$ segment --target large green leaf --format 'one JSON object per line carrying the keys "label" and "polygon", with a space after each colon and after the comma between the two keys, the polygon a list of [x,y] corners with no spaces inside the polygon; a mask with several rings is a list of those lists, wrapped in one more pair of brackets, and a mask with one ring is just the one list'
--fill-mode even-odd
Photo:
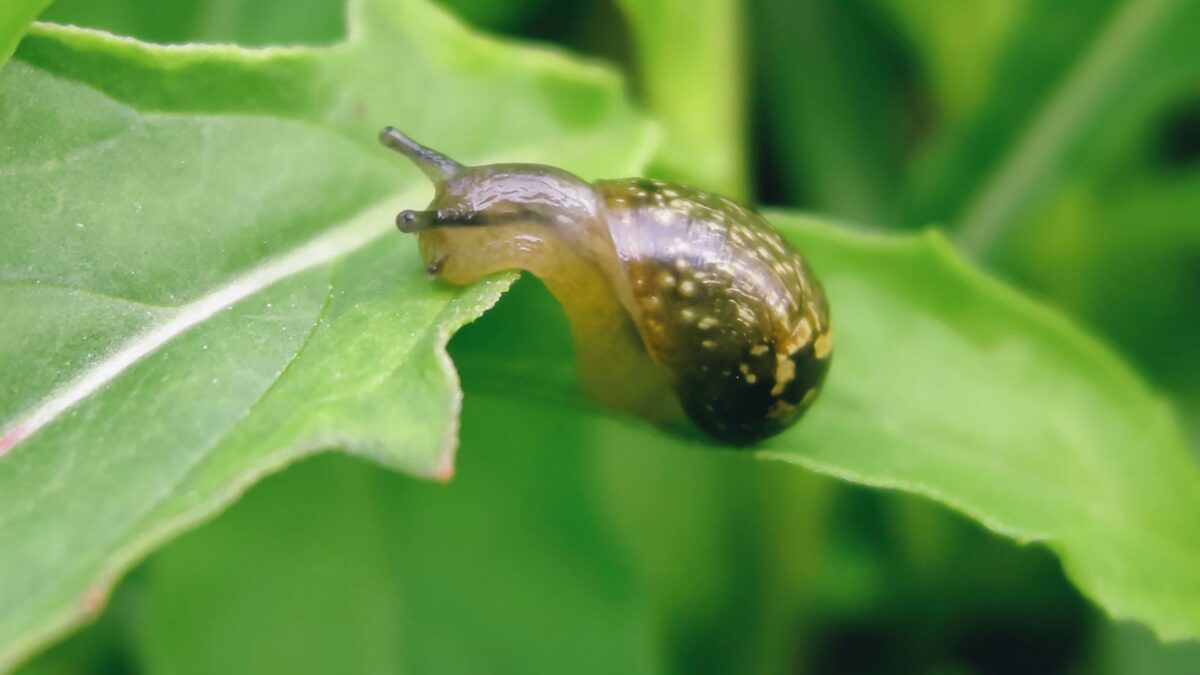
{"label": "large green leaf", "polygon": [[[275,648],[282,636],[304,631],[326,637],[357,626],[350,639],[374,644],[357,657],[363,671],[381,650],[419,672],[436,670],[450,652],[462,662],[486,661],[529,673],[584,669],[589,662],[573,660],[602,645],[620,657],[642,654],[645,645],[628,632],[652,627],[681,653],[666,661],[672,672],[693,672],[705,664],[727,672],[781,672],[796,656],[798,634],[783,632],[784,645],[760,644],[769,632],[789,629],[772,610],[788,616],[838,582],[830,577],[794,596],[780,577],[806,564],[788,553],[788,543],[810,558],[813,530],[804,521],[817,504],[793,482],[791,500],[763,490],[771,482],[747,483],[755,463],[749,455],[710,452],[574,404],[569,405],[569,358],[562,321],[547,297],[520,293],[460,336],[453,351],[464,379],[463,466],[448,490],[380,476],[363,482],[363,469],[328,461],[283,478],[221,521],[181,541],[150,562],[154,605],[140,630],[155,670],[236,669],[228,660],[258,644],[258,672],[294,671],[296,656],[320,663],[322,636],[289,649]],[[941,554],[924,553],[926,583],[967,594],[972,580],[988,589],[1008,583],[1021,558],[994,559],[975,538]],[[815,255],[832,244],[866,270],[879,264],[921,266],[942,256],[916,242],[875,241],[814,231],[799,234]],[[1019,596],[986,612],[1012,615],[1024,603],[1036,603],[1035,615],[1009,618],[1063,640],[1059,609],[1042,597]],[[605,617],[608,631],[577,631],[581,618],[551,599],[564,594],[587,615]],[[627,574],[609,558],[625,556],[643,578],[641,604],[626,595]],[[891,598],[918,575],[911,570],[876,593]],[[537,650],[549,628],[566,628],[551,654]],[[295,588],[314,588],[293,598],[283,611],[267,600]],[[620,535],[614,542],[597,508],[598,495]],[[782,477],[773,462],[757,462],[760,478]],[[352,589],[375,589],[370,604],[355,600]],[[932,523],[927,517],[912,525],[928,538]],[[375,621],[387,607],[404,620]],[[497,626],[505,626],[503,642],[486,639]],[[255,629],[244,629],[237,617],[250,614]],[[975,286],[953,268],[943,274]],[[981,621],[978,604],[962,612]],[[724,481],[696,483],[710,472]],[[518,604],[503,589],[521,589]],[[375,550],[381,539],[392,555]],[[549,365],[554,376],[538,380]],[[284,557],[290,569],[275,571]],[[563,588],[560,574],[575,580]]]}
{"label": "large green leaf", "polygon": [[655,673],[648,613],[597,512],[584,451],[563,452],[564,445],[576,445],[580,427],[556,420],[530,425],[520,412],[521,403],[473,401],[464,413],[463,460],[458,478],[449,486],[423,484],[349,460],[329,457],[303,463],[264,483],[216,521],[170,545],[147,562],[147,608],[135,633],[147,672],[252,674],[289,673]]}
{"label": "large green leaf", "polygon": [[936,235],[912,240],[875,239],[822,229],[811,222],[780,216],[778,222],[795,230],[818,269],[825,272],[839,338],[833,375],[823,401],[797,429],[770,441],[762,456],[794,462],[857,482],[914,491],[960,509],[990,528],[1023,542],[1042,541],[1061,556],[1068,574],[1083,591],[1114,616],[1145,621],[1166,639],[1200,635],[1200,493],[1200,473],[1167,406],[1113,355],[1060,318],[971,269]]}
{"label": "large green leaf", "polygon": [[[800,647],[794,623],[797,608],[808,603],[812,570],[825,548],[824,526],[835,482],[807,472],[785,471],[741,453],[712,452],[710,448],[665,435],[643,423],[606,414],[581,402],[576,392],[570,340],[565,317],[551,295],[531,278],[523,278],[494,310],[456,335],[450,349],[464,385],[464,452],[511,452],[495,441],[473,445],[469,439],[507,438],[515,434],[508,428],[545,427],[548,438],[543,452],[583,453],[591,458],[588,473],[616,536],[613,554],[626,557],[641,579],[647,607],[664,642],[663,659],[671,673],[707,672],[774,673],[787,670]],[[572,483],[578,478],[543,472],[543,480]],[[488,424],[486,436],[470,429],[471,424]],[[472,412],[472,408],[503,411],[487,415]],[[575,517],[560,509],[555,518]]]}
{"label": "large green leaf", "polygon": [[[1196,224],[1200,164],[1192,141],[1200,121],[1196,82],[1200,74],[1200,53],[1193,48],[1200,15],[1195,2],[1088,2],[1030,3],[975,0],[968,2],[885,0],[906,28],[942,98],[949,100],[979,99],[964,84],[986,81],[985,96],[974,105],[945,104],[942,138],[912,185],[910,225],[967,219],[997,269],[1089,323],[1135,358],[1156,382],[1184,395],[1200,377],[1200,342],[1194,339],[1200,320],[1194,271],[1200,258],[1200,229]],[[967,32],[961,25],[968,20],[976,28]]]}
{"label": "large green leaf", "polygon": [[5,63],[30,25],[43,9],[49,4],[50,0],[9,0],[0,9],[0,67]]}
{"label": "large green leaf", "polygon": [[41,16],[44,21],[95,28],[156,43],[231,42],[244,46],[260,46],[284,44],[331,44],[345,35],[345,6],[340,0],[204,0],[58,0]]}
{"label": "large green leaf", "polygon": [[1114,170],[1072,186],[1013,244],[1006,269],[1058,304],[1071,309],[1137,359],[1140,365],[1157,383],[1187,397],[1200,381],[1200,300],[1196,272],[1200,267],[1200,164],[1188,173],[1147,170],[1143,176],[1130,176],[1128,171]]}
{"label": "large green leaf", "polygon": [[0,467],[0,669],[101,608],[112,580],[160,541],[226,504],[260,476],[308,453],[336,446],[420,475],[446,477],[452,469],[460,394],[443,347],[451,332],[495,301],[509,277],[460,290],[428,282],[411,240],[387,236],[396,208],[423,204],[428,190],[416,172],[375,145],[376,129],[390,122],[471,162],[496,157],[560,162],[588,176],[634,174],[651,151],[649,129],[628,107],[615,76],[546,51],[513,48],[477,36],[422,3],[378,0],[353,6],[348,42],[325,49],[160,48],[77,29],[38,27],[0,75],[0,199],[6,206],[0,221],[0,301],[7,313],[0,336],[0,409],[5,453]]}
{"label": "large green leaf", "polygon": [[[1167,639],[1200,635],[1200,502],[1200,469],[1192,459],[1168,407],[1109,352],[1055,314],[972,269],[937,235],[895,238],[858,234],[780,212],[771,218],[801,245],[826,283],[838,336],[833,368],[823,398],[798,426],[766,442],[756,455],[797,464],[850,481],[922,494],[963,512],[994,531],[1024,543],[1041,542],[1060,556],[1071,579],[1112,616],[1142,620]],[[459,351],[463,370],[484,371],[482,390],[553,404],[567,391],[565,356],[555,362],[538,343],[515,355],[494,345],[518,342],[503,336]],[[649,438],[642,430],[613,426],[609,443],[613,447],[656,447],[679,442]]]}

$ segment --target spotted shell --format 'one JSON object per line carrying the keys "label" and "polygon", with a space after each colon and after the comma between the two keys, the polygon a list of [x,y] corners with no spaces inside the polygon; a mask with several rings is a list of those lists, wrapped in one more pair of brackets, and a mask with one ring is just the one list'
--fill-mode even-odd
{"label": "spotted shell", "polygon": [[608,222],[619,258],[623,261],[637,308],[637,322],[649,353],[674,375],[674,388],[686,413],[703,431],[728,442],[745,443],[769,436],[790,425],[813,403],[829,367],[833,336],[825,294],[804,259],[762,216],[726,198],[688,187],[643,178],[596,182],[611,215]]}

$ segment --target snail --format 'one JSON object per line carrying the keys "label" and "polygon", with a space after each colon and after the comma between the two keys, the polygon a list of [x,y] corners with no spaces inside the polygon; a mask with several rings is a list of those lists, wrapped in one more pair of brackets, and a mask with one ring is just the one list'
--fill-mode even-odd
{"label": "snail", "polygon": [[821,286],[805,260],[761,215],[725,198],[686,186],[641,178],[588,182],[564,170],[536,164],[463,165],[389,127],[380,132],[380,143],[406,156],[434,183],[435,195],[427,211],[403,210],[395,221],[402,232],[418,234],[419,250],[430,274],[452,284],[466,284],[499,271],[525,269],[539,278],[561,304],[571,327],[581,389],[598,403],[661,423],[675,422],[685,414],[700,430],[725,443],[745,446],[791,426],[815,400],[829,367],[833,340],[828,304]]}

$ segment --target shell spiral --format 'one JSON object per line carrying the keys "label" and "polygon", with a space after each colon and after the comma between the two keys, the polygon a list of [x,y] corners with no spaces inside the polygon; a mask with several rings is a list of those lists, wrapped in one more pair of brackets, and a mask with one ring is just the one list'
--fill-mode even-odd
{"label": "shell spiral", "polygon": [[659,421],[669,421],[683,412],[699,429],[722,441],[742,446],[770,436],[793,424],[815,401],[830,365],[833,337],[829,308],[822,287],[803,257],[761,215],[731,200],[687,186],[640,178],[587,182],[559,168],[532,164],[461,165],[388,127],[380,141],[410,158],[434,183],[436,192],[428,211],[403,211],[396,219],[401,231],[419,233],[420,249],[430,273],[454,284],[468,283],[499,270],[526,269],[538,276],[562,304],[571,325],[582,387],[597,401]]}
{"label": "shell spiral", "polygon": [[726,198],[684,186],[644,179],[600,181],[596,186],[609,210],[608,224],[635,302],[635,318],[648,352],[672,373],[673,387],[687,415],[706,433],[730,443],[747,443],[769,436],[792,424],[815,400],[830,364],[833,336],[826,296],[805,260],[762,216]]}

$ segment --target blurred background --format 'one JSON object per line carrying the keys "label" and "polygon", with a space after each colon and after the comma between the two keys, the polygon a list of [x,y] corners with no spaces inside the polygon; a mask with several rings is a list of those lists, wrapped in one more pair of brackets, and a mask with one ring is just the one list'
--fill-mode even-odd
{"label": "blurred background", "polygon": [[[26,666],[24,673],[578,672],[697,673],[1200,673],[1200,643],[1160,645],[1143,627],[1108,621],[1066,581],[1057,559],[1039,547],[1017,546],[938,506],[737,458],[658,446],[647,452],[644,436],[571,410],[544,417],[481,374],[497,359],[495,335],[555,313],[538,284],[523,280],[508,299],[451,343],[467,391],[459,475],[451,486],[425,485],[340,456],[316,458],[268,479],[222,517],[159,551],[129,576],[100,621]],[[1169,399],[1200,448],[1200,5],[1187,0],[439,0],[447,9],[482,30],[602,59],[626,73],[633,95],[664,124],[664,148],[650,171],[760,203],[820,212],[857,227],[897,232],[939,226],[978,264],[1064,312],[1108,342]],[[212,41],[250,45],[335,43],[346,30],[341,0],[56,0],[43,17],[161,42]],[[567,330],[560,324],[499,355],[569,364]]]}

